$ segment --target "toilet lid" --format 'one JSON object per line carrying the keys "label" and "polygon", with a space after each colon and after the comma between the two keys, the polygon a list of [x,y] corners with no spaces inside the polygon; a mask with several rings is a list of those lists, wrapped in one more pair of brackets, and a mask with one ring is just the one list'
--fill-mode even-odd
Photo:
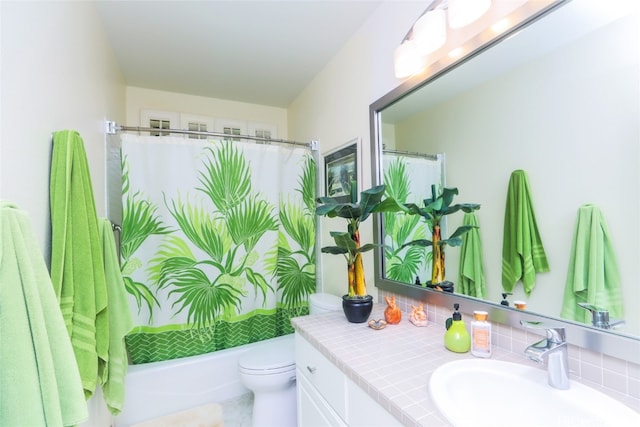
{"label": "toilet lid", "polygon": [[263,343],[259,343],[252,349],[243,354],[239,359],[239,365],[242,370],[259,371],[271,371],[276,370],[280,371],[295,368],[295,347],[293,335],[280,339],[275,339],[267,341]]}

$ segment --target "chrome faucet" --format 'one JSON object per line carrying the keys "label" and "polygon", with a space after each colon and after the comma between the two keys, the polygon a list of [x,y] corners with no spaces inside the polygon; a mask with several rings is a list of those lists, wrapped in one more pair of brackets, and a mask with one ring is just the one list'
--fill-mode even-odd
{"label": "chrome faucet", "polygon": [[592,325],[598,328],[607,329],[607,330],[616,328],[617,327],[625,325],[625,320],[620,320],[610,321],[609,316],[609,311],[605,309],[597,307],[593,305],[586,303],[578,303],[579,306],[591,312],[592,316]]}
{"label": "chrome faucet", "polygon": [[529,346],[525,349],[525,353],[530,359],[539,363],[546,363],[548,375],[548,382],[551,387],[564,390],[570,388],[569,374],[568,355],[565,331],[564,327],[549,327],[541,322],[530,322],[520,320],[521,325],[531,329],[545,329],[547,337],[544,339]]}

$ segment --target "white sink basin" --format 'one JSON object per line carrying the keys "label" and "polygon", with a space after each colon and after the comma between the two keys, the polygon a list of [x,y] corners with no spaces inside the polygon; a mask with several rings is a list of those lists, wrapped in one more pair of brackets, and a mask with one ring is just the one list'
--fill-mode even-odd
{"label": "white sink basin", "polygon": [[547,382],[547,374],[545,370],[518,364],[487,359],[467,359],[447,363],[435,370],[430,381],[430,391],[432,399],[444,417],[455,426],[491,427],[506,426],[529,426],[534,427],[565,426],[611,426],[640,425],[640,414],[609,396],[575,381],[571,381],[571,387],[567,390],[553,389]]}

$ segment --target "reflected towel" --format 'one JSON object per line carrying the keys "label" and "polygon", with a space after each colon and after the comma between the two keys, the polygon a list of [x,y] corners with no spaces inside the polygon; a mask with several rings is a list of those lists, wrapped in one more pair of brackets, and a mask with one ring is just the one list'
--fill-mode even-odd
{"label": "reflected towel", "polygon": [[584,302],[608,310],[611,317],[622,318],[623,314],[622,292],[620,285],[620,278],[615,253],[608,229],[601,211],[596,205],[587,204],[579,207],[565,288],[561,317],[589,324],[593,321],[590,312],[578,306],[577,303]]}
{"label": "reflected towel", "polygon": [[128,361],[124,337],[133,327],[133,322],[123,278],[121,272],[111,222],[107,219],[100,219],[100,231],[103,247],[106,283],[108,295],[109,339],[108,362],[102,375],[103,381],[102,388],[105,401],[111,413],[115,416],[122,411],[124,402],[125,393],[124,384]]}
{"label": "reflected towel", "polygon": [[98,382],[99,365],[105,365],[108,355],[108,337],[107,298],[102,250],[99,234],[95,204],[89,170],[83,142],[79,134],[73,131],[61,131],[54,134],[50,184],[50,198],[52,229],[52,244],[51,277],[73,347],[87,398],[91,396]]}
{"label": "reflected towel", "polygon": [[477,227],[471,229],[462,236],[462,242],[459,269],[459,293],[484,299],[486,294],[486,288],[483,264],[482,247],[477,217],[475,212],[464,213],[463,221],[463,225],[472,226]]}
{"label": "reflected towel", "polygon": [[31,222],[26,214],[11,203],[0,200],[0,412],[0,426],[48,426],[75,425],[87,418],[88,412],[79,373],[76,365],[73,351],[44,260],[32,230]]}
{"label": "reflected towel", "polygon": [[535,286],[535,274],[549,271],[548,262],[538,229],[533,207],[528,177],[524,170],[516,170],[511,175],[508,188],[504,222],[504,229],[502,255],[502,284],[505,292],[512,292],[517,281],[522,280],[525,293],[528,297]]}

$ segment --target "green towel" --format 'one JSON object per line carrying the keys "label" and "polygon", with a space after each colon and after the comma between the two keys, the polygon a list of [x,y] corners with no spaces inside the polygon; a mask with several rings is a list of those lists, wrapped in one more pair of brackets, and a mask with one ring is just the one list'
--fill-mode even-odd
{"label": "green towel", "polygon": [[459,268],[459,292],[463,294],[484,299],[486,294],[486,287],[483,264],[482,248],[477,217],[475,212],[464,213],[463,224],[476,227],[471,229],[462,236],[462,243]]}
{"label": "green towel", "polygon": [[89,417],[79,373],[75,363],[73,351],[44,260],[27,214],[8,202],[0,200],[0,426],[56,426],[77,424]]}
{"label": "green towel", "polygon": [[538,229],[533,207],[528,178],[526,172],[522,170],[517,170],[511,173],[508,189],[504,222],[504,229],[502,255],[502,284],[505,292],[512,292],[517,281],[522,280],[525,293],[528,297],[535,286],[535,273],[549,272],[549,265]]}
{"label": "green towel", "polygon": [[608,229],[601,211],[596,205],[585,204],[579,208],[570,258],[563,303],[561,317],[589,324],[592,322],[592,315],[588,310],[581,308],[576,304],[583,302],[608,310],[611,317],[622,318],[623,314],[622,291],[615,253]]}
{"label": "green towel", "polygon": [[52,230],[51,278],[75,353],[86,397],[90,397],[98,383],[99,364],[105,364],[108,356],[108,337],[107,294],[104,271],[103,257],[91,180],[83,142],[79,134],[73,131],[61,131],[54,134],[50,184],[50,198]]}
{"label": "green towel", "polygon": [[124,337],[133,327],[133,322],[125,287],[119,264],[115,241],[113,234],[111,223],[108,219],[100,219],[100,230],[103,247],[106,282],[108,295],[109,339],[108,361],[105,371],[102,376],[103,380],[102,388],[105,401],[111,413],[116,416],[122,411],[124,402],[124,384],[128,361]]}

